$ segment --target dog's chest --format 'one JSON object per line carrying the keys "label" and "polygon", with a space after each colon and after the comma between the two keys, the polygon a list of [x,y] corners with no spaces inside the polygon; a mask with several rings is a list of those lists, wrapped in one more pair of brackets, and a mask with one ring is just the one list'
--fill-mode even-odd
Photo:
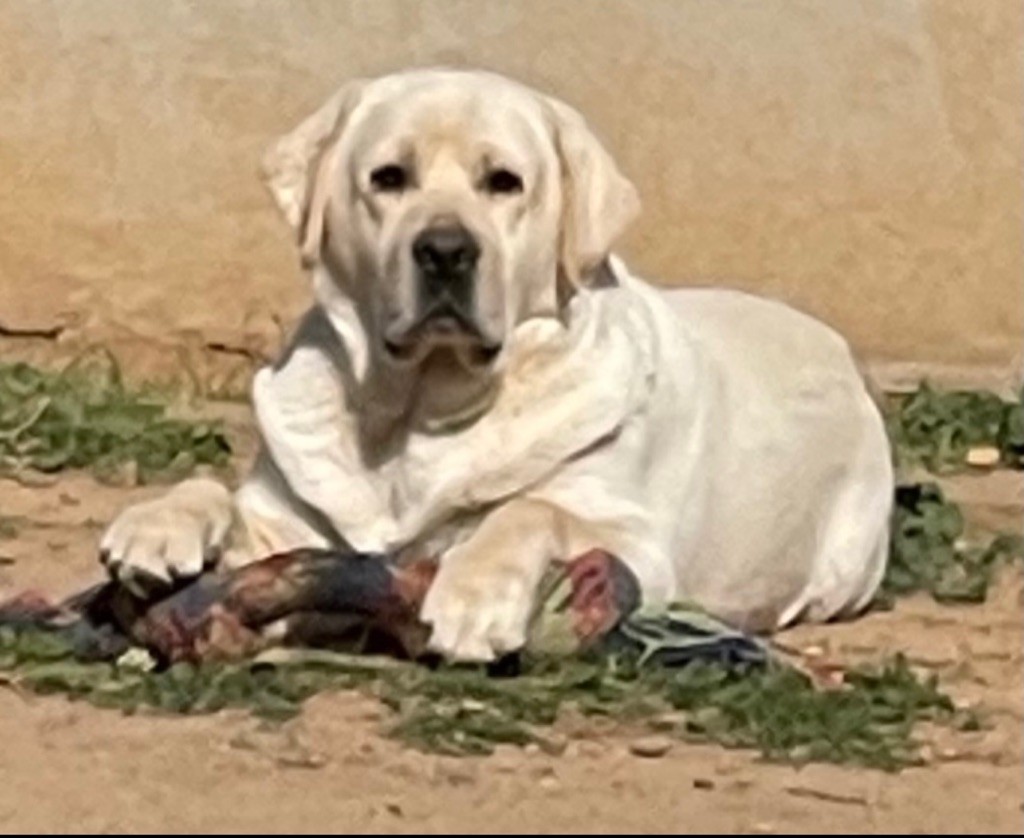
{"label": "dog's chest", "polygon": [[410,434],[403,451],[374,467],[361,446],[360,417],[351,411],[337,367],[320,345],[298,346],[281,367],[259,372],[252,387],[257,418],[267,448],[293,492],[329,520],[337,532],[356,549],[377,551],[403,548],[448,523],[454,539],[469,524],[455,526],[452,521],[527,490],[556,474],[561,465],[618,429],[645,398],[647,360],[639,347],[645,342],[622,330],[600,328],[602,320],[579,318],[576,332],[536,338],[533,353],[524,351],[506,373],[500,393],[490,410],[472,425],[454,434]]}

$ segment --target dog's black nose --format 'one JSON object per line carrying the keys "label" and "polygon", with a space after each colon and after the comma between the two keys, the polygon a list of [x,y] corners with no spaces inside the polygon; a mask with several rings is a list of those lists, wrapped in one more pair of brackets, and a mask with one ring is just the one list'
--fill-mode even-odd
{"label": "dog's black nose", "polygon": [[429,228],[420,233],[413,242],[412,250],[415,262],[425,276],[442,280],[449,279],[467,278],[473,271],[480,256],[480,248],[474,237],[464,228],[459,226]]}

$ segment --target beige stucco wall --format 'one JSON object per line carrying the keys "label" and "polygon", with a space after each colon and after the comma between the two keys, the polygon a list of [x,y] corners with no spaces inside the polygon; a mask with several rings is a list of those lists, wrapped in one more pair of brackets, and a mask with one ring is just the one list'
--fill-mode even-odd
{"label": "beige stucco wall", "polygon": [[[23,328],[63,324],[62,349],[100,338],[133,364],[198,364],[204,371],[235,357],[207,348],[212,342],[269,352],[307,297],[288,236],[256,177],[257,159],[270,138],[291,126],[346,78],[418,63],[476,64],[503,71],[557,93],[586,112],[640,188],[646,211],[622,248],[640,271],[673,284],[715,280],[787,299],[842,328],[862,355],[875,364],[911,364],[955,377],[1006,379],[1019,371],[1024,334],[1024,121],[1024,5],[1018,0],[919,2],[912,0],[435,0],[0,0],[0,326]],[[0,352],[22,352],[44,341],[0,337]]]}

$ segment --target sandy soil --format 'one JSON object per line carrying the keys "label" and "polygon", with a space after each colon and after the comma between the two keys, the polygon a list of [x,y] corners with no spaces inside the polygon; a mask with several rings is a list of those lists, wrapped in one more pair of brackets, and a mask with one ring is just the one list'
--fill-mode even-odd
{"label": "sandy soil", "polygon": [[[1008,572],[986,605],[944,608],[924,599],[903,601],[894,612],[875,614],[848,625],[802,628],[781,638],[797,647],[817,646],[839,660],[870,659],[903,649],[917,664],[935,671],[957,700],[983,706],[991,728],[972,734],[940,730],[929,734],[929,765],[896,775],[830,766],[795,768],[761,763],[754,754],[679,743],[662,758],[646,759],[630,755],[628,730],[567,729],[570,744],[560,756],[508,748],[487,759],[452,759],[414,753],[379,735],[385,711],[354,692],[316,697],[299,719],[275,731],[237,712],[194,718],[132,717],[0,688],[0,831],[53,831],[470,832],[935,832],[1020,833],[1024,824],[1022,615],[1024,579]],[[120,507],[155,490],[102,487],[83,475],[68,475],[49,485],[30,487],[0,480],[3,513],[21,517],[16,538],[0,541],[0,597],[29,585],[65,593],[98,576],[93,555],[101,526]],[[985,478],[964,478],[953,484],[953,493],[967,502],[974,520],[1019,526],[1024,487],[1019,475],[1001,473]]]}

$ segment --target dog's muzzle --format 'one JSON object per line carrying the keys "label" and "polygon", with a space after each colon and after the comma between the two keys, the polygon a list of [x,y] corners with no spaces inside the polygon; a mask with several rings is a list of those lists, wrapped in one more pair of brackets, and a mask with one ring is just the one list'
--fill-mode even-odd
{"label": "dog's muzzle", "polygon": [[384,348],[396,359],[408,360],[438,345],[448,345],[467,349],[475,363],[488,363],[500,353],[501,343],[488,338],[481,329],[475,317],[475,284],[481,249],[475,237],[460,224],[427,228],[418,234],[412,244],[412,255],[418,276],[418,317],[402,335],[387,337]]}

